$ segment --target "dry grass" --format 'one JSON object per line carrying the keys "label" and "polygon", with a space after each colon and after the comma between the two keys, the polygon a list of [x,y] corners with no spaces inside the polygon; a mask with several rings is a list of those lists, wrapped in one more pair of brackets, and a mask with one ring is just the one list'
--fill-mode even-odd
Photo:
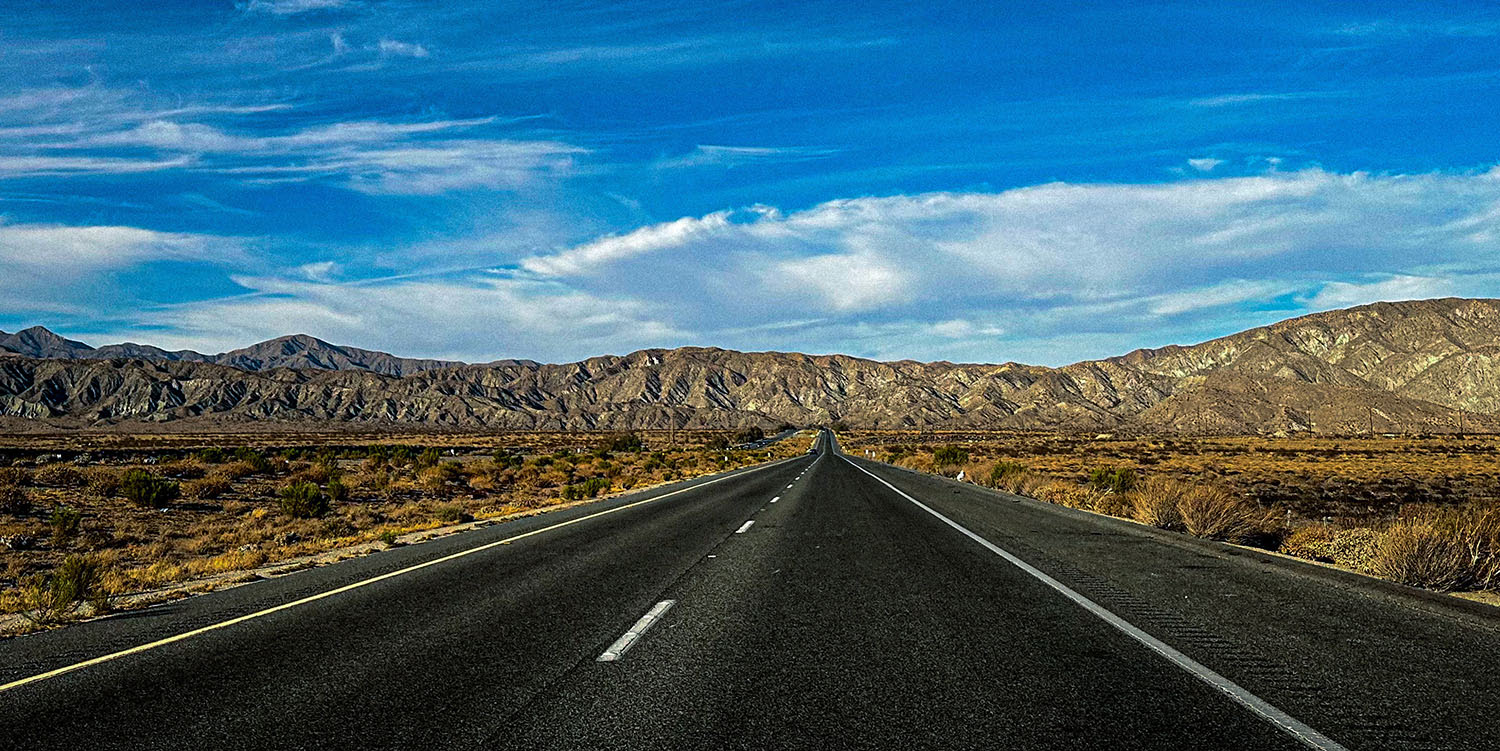
{"label": "dry grass", "polygon": [[1130,516],[1145,524],[1163,529],[1181,529],[1184,521],[1178,507],[1188,490],[1186,485],[1170,478],[1152,477],[1139,484],[1130,495]]}
{"label": "dry grass", "polygon": [[[967,456],[965,478],[1000,490],[1208,538],[1265,547],[1414,585],[1440,590],[1500,590],[1500,452],[1500,436],[1413,436],[1394,438],[1124,438],[1005,433],[960,432],[916,434],[885,430],[840,436],[849,450],[875,449],[879,458],[921,471],[937,471],[934,449],[959,446]],[[1132,484],[1119,479],[1139,472],[1141,479]]]}
{"label": "dry grass", "polygon": [[[312,440],[278,447],[261,444],[225,449],[221,439],[207,445],[167,440],[168,448],[130,444],[122,449],[101,438],[101,445],[72,446],[73,454],[58,463],[55,448],[0,450],[0,459],[16,466],[0,466],[0,501],[10,492],[14,503],[0,509],[0,613],[27,609],[26,587],[58,569],[70,554],[86,554],[101,567],[100,586],[112,593],[138,592],[201,577],[235,571],[451,524],[454,520],[483,519],[564,503],[570,488],[619,489],[669,482],[806,451],[807,439],[792,439],[755,453],[710,447],[718,433],[681,431],[672,445],[665,434],[646,434],[640,451],[611,452],[612,434],[562,434],[517,434],[513,443],[498,435],[486,437],[489,445],[462,447],[448,437],[412,437],[407,444],[328,445]],[[121,478],[135,470],[180,483],[182,496],[162,510],[137,507],[122,497]],[[328,502],[327,512],[314,518],[295,518],[278,510],[279,490],[298,482],[312,483]],[[49,517],[57,509],[75,509],[78,515],[55,527]]]}
{"label": "dry grass", "polygon": [[1177,508],[1184,528],[1188,533],[1198,537],[1234,542],[1244,542],[1259,534],[1264,533],[1274,523],[1269,518],[1266,510],[1220,487],[1209,485],[1196,485],[1189,488],[1179,502]]}

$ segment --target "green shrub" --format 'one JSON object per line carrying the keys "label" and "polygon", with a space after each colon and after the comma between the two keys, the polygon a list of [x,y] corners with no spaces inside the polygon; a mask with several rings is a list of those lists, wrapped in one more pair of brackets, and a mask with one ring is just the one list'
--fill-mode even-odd
{"label": "green shrub", "polygon": [[1018,462],[1002,461],[995,464],[991,469],[988,480],[991,486],[998,486],[1005,482],[1010,477],[1024,474],[1029,471],[1025,465]]}
{"label": "green shrub", "polygon": [[75,508],[59,505],[52,508],[49,519],[54,541],[53,547],[59,547],[67,542],[77,535],[81,524],[81,515]]}
{"label": "green shrub", "polygon": [[966,464],[969,460],[970,456],[968,451],[958,446],[942,446],[934,449],[932,453],[934,464],[939,467],[948,467]]}
{"label": "green shrub", "polygon": [[603,493],[607,493],[611,488],[612,484],[608,478],[600,477],[588,479],[581,483],[566,486],[563,490],[563,497],[567,500],[578,500],[586,498],[594,498]]}
{"label": "green shrub", "polygon": [[329,511],[329,499],[317,485],[309,482],[294,482],[282,488],[279,493],[279,505],[282,511],[291,517],[301,519],[321,517]]}
{"label": "green shrub", "polygon": [[242,462],[255,473],[263,473],[269,471],[271,467],[269,459],[259,451],[246,447],[240,447],[234,451],[234,457],[238,462]]}
{"label": "green shrub", "polygon": [[389,547],[393,547],[399,544],[397,535],[394,530],[387,529],[382,531],[377,540]]}
{"label": "green shrub", "polygon": [[209,447],[196,452],[195,457],[201,462],[207,464],[220,464],[226,461],[227,456],[223,449],[216,447]]}
{"label": "green shrub", "polygon": [[640,436],[634,433],[624,433],[612,437],[607,445],[608,450],[616,452],[632,453],[644,450],[644,443]]}
{"label": "green shrub", "polygon": [[133,469],[126,472],[120,483],[120,492],[128,500],[137,506],[145,508],[165,508],[178,497],[180,490],[179,483],[159,477],[144,469]]}
{"label": "green shrub", "polygon": [[345,502],[349,499],[350,493],[349,487],[343,483],[340,479],[334,478],[328,482],[325,490],[330,499],[334,503],[341,503]]}
{"label": "green shrub", "polygon": [[441,455],[437,448],[427,448],[417,457],[416,464],[416,468],[421,469],[436,466],[441,460]]}
{"label": "green shrub", "polygon": [[1101,467],[1093,470],[1089,477],[1089,484],[1097,490],[1118,493],[1127,493],[1133,489],[1137,479],[1135,469],[1128,467],[1109,468]]}
{"label": "green shrub", "polygon": [[97,559],[80,555],[69,555],[51,575],[37,575],[28,580],[23,589],[23,599],[28,609],[27,616],[37,623],[51,623],[62,619],[72,613],[84,602],[93,603],[96,612],[102,612],[108,608],[108,594],[103,585],[103,567]]}
{"label": "green shrub", "polygon": [[524,457],[519,454],[505,448],[500,448],[495,451],[493,457],[496,465],[502,468],[518,468],[524,464]]}

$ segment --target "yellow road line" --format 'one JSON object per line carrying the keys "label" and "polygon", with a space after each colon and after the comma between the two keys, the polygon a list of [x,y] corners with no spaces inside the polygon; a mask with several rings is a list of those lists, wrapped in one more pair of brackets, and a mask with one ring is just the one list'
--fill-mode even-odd
{"label": "yellow road line", "polygon": [[793,457],[667,493],[555,524],[377,576],[327,591],[179,634],[0,685],[0,692],[5,692],[30,684],[135,654],[144,652],[210,632],[350,591],[425,568],[457,559],[539,534],[670,497],[782,464],[801,457]]}

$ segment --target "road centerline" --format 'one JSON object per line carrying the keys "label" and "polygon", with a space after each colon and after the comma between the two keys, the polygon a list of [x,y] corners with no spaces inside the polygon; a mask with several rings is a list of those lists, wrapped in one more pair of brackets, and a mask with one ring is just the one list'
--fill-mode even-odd
{"label": "road centerline", "polygon": [[1092,614],[1163,657],[1309,747],[1323,751],[1349,751],[1346,747],[1329,738],[1227,678],[1153,636],[1016,556],[944,515],[844,456],[840,455],[850,465],[884,485],[895,493],[1066,597]]}
{"label": "road centerline", "polygon": [[663,600],[657,604],[637,621],[608,648],[596,658],[596,662],[615,662],[638,641],[642,635],[661,619],[664,614],[675,604],[677,600]]}

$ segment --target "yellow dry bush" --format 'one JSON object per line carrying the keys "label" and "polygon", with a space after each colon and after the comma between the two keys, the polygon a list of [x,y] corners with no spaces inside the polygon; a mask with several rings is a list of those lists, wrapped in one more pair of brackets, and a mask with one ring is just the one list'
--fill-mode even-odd
{"label": "yellow dry bush", "polygon": [[1178,507],[1187,490],[1186,486],[1174,479],[1163,477],[1150,477],[1136,486],[1127,496],[1130,507],[1130,516],[1141,523],[1164,529],[1180,529],[1182,525],[1182,517]]}
{"label": "yellow dry bush", "polygon": [[1178,503],[1178,510],[1187,533],[1198,537],[1235,542],[1240,542],[1264,530],[1268,524],[1268,512],[1255,504],[1218,486],[1203,484],[1191,485]]}
{"label": "yellow dry bush", "polygon": [[1129,518],[1133,508],[1128,495],[1115,492],[1097,493],[1090,508],[1093,512],[1111,516]]}

